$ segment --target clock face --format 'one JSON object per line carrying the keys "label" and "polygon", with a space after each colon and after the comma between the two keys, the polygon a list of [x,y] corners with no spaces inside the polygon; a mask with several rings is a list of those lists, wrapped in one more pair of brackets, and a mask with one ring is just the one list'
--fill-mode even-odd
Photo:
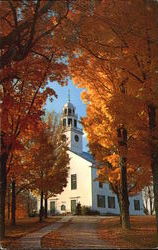
{"label": "clock face", "polygon": [[77,135],[75,135],[74,138],[77,143],[79,140],[79,136]]}

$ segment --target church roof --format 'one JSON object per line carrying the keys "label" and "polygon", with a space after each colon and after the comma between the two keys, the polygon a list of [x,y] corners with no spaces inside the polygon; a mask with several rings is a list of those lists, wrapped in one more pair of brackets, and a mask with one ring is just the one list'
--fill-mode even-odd
{"label": "church roof", "polygon": [[73,104],[71,102],[67,102],[64,106],[64,108],[71,108],[71,109],[75,108]]}
{"label": "church roof", "polygon": [[81,152],[83,153],[79,154],[69,149],[70,151],[82,158],[92,163],[95,163],[95,161],[93,157],[90,153],[86,152]]}
{"label": "church roof", "polygon": [[94,162],[95,161],[93,157],[90,153],[86,152],[83,152],[79,155],[82,157],[87,160],[91,162]]}

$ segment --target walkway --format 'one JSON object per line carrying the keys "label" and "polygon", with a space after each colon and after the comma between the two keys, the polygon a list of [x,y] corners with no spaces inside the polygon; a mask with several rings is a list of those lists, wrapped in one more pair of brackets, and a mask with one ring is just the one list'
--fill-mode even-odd
{"label": "walkway", "polygon": [[60,220],[48,226],[44,227],[38,231],[31,233],[27,234],[26,236],[22,237],[14,243],[14,245],[9,247],[9,249],[41,249],[41,238],[47,234],[51,232],[60,228],[64,223],[69,221],[70,220],[72,216],[65,216]]}
{"label": "walkway", "polygon": [[[97,226],[99,222],[102,217],[98,216],[65,216],[59,221],[49,226],[43,228],[37,232],[31,233],[19,239],[16,243],[16,249],[47,249],[41,247],[41,238],[51,232],[58,232],[59,238],[61,242],[61,246],[55,247],[54,249],[89,249],[106,249],[110,248],[97,234]],[[49,246],[48,244],[49,249],[53,249],[53,246]],[[67,244],[65,244],[64,243],[62,247],[62,242]],[[13,249],[13,246],[12,248],[9,249]]]}
{"label": "walkway", "polygon": [[[58,229],[56,234],[54,234],[54,238],[55,240],[54,242],[57,241],[62,243],[58,246],[58,244],[54,246],[57,249],[86,249],[107,249],[112,247],[108,247],[108,243],[101,239],[97,233],[97,228],[100,221],[103,217],[97,216],[73,216],[69,222],[62,227]],[[50,236],[50,241],[48,237],[47,236],[48,242],[51,242],[51,238],[53,234],[51,235]],[[49,247],[53,247],[53,241],[52,242],[52,246]]]}

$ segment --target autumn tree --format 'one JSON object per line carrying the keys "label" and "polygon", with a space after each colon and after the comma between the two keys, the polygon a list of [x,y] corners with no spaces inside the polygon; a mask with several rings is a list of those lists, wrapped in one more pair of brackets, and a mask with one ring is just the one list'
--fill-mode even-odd
{"label": "autumn tree", "polygon": [[[51,88],[47,86],[47,81],[46,83],[47,75],[51,73],[53,66],[52,81],[58,79],[59,83],[63,84],[64,80],[66,77],[66,66],[61,62],[56,63],[56,58],[52,58],[48,63],[44,60],[42,64],[39,64],[39,68],[35,67],[35,64],[38,63],[38,58],[32,58],[32,64],[28,59],[27,63],[21,64],[21,79],[15,79],[12,81],[8,81],[3,84],[3,88],[1,94],[2,99],[1,108],[2,112],[1,119],[2,124],[1,127],[1,149],[1,162],[2,166],[1,171],[1,176],[3,188],[1,189],[2,193],[1,197],[5,196],[6,184],[6,177],[7,173],[6,168],[6,164],[8,159],[11,155],[23,136],[28,138],[35,130],[40,129],[41,118],[40,118],[43,113],[42,108],[45,103],[48,96],[56,96],[55,92]],[[4,219],[4,215],[2,215],[2,222]],[[4,198],[3,199],[1,204],[4,204]],[[4,205],[3,206],[3,214],[4,212]]]}
{"label": "autumn tree", "polygon": [[[31,1],[19,0],[16,1],[10,0],[0,1],[1,35],[0,36],[0,83],[2,87],[0,91],[0,95],[2,100],[1,114],[2,112],[1,144],[2,148],[0,162],[1,160],[0,179],[1,186],[0,189],[0,241],[4,236],[5,232],[4,227],[4,210],[6,187],[6,165],[10,154],[13,150],[16,143],[23,130],[31,130],[32,126],[28,129],[28,116],[39,118],[40,108],[36,114],[34,106],[37,94],[41,93],[41,97],[38,101],[39,107],[43,102],[41,98],[51,91],[45,89],[45,83],[49,80],[58,82],[64,85],[67,74],[66,70],[68,53],[73,50],[75,43],[74,39],[75,35],[73,31],[73,24],[71,21],[71,14],[74,15],[74,5],[78,1],[66,0],[61,1],[53,0],[29,0]],[[11,116],[14,116],[12,106],[18,113],[16,122]],[[30,98],[30,102],[25,101],[24,95],[27,91]],[[21,111],[25,105],[24,115],[21,115]],[[9,126],[14,132],[9,133]],[[8,114],[11,110],[12,115]]]}
{"label": "autumn tree", "polygon": [[[40,109],[45,103],[47,96],[56,94],[50,88],[46,87],[47,80],[55,81],[55,80],[64,85],[67,74],[65,63],[61,61],[64,52],[61,48],[61,44],[56,35],[55,30],[61,23],[61,22],[68,13],[68,1],[62,1],[62,3],[55,1],[0,1],[1,9],[1,22],[2,28],[0,49],[1,47],[1,61],[0,65],[1,71],[1,75],[0,82],[2,86],[0,94],[2,100],[1,107],[1,158],[0,181],[1,185],[0,190],[0,239],[4,238],[4,218],[6,186],[6,174],[7,176],[6,166],[7,162],[17,143],[24,134],[30,134],[27,132],[33,130],[33,125],[37,126],[40,115],[44,112]],[[52,16],[51,12],[59,14]]]}
{"label": "autumn tree", "polygon": [[[86,67],[83,66],[81,76],[79,72],[80,68],[76,69],[73,63],[73,68],[77,81],[79,81],[79,86],[86,87],[87,91],[83,93],[82,97],[88,103],[87,114],[87,118],[83,120],[84,128],[88,133],[90,142],[90,146],[94,145],[92,152],[93,152],[97,160],[104,163],[105,157],[111,155],[119,157],[116,164],[120,166],[121,172],[118,168],[115,170],[119,172],[119,176],[116,174],[114,178],[119,178],[120,191],[119,194],[121,194],[120,199],[122,208],[120,209],[122,213],[122,226],[126,228],[130,227],[129,216],[128,185],[132,184],[123,181],[127,178],[127,164],[129,167],[129,162],[128,158],[130,157],[130,162],[133,155],[134,160],[138,158],[134,153],[141,146],[147,150],[149,150],[145,142],[141,141],[141,135],[143,140],[148,133],[145,129],[146,121],[146,115],[141,114],[140,105],[134,109],[133,106],[136,102],[134,98],[121,91],[119,85],[118,73],[117,69],[113,67],[113,71],[108,71],[111,65],[106,63],[106,67],[108,75],[104,74],[102,67],[104,63],[98,63],[92,58],[88,57]],[[105,150],[104,155],[98,156],[97,155],[97,144],[100,144]],[[136,168],[144,162],[142,154],[135,166]],[[79,61],[86,60],[86,58],[77,58],[76,61]],[[142,119],[142,123],[138,125],[138,120]],[[140,134],[139,129],[140,127],[144,128]],[[96,71],[95,76],[93,73],[95,67]],[[98,150],[99,155],[101,152],[100,147]],[[132,121],[130,123],[130,117],[132,117]],[[123,108],[127,106],[127,109]],[[125,129],[125,135],[123,135]],[[125,136],[125,139],[121,138]],[[107,149],[107,155],[105,153]],[[134,167],[134,163],[131,165]],[[125,194],[125,189],[126,191],[126,197]]]}
{"label": "autumn tree", "polygon": [[11,196],[10,198],[11,210],[10,208],[11,220],[11,224],[14,225],[16,224],[16,218],[17,202],[17,198],[26,192],[30,192],[30,184],[26,178],[29,172],[31,167],[27,161],[25,160],[29,157],[30,157],[28,145],[30,140],[26,139],[26,141],[23,140],[23,143],[21,148],[15,150],[9,159],[7,165],[7,190],[9,194],[9,191]]}
{"label": "autumn tree", "polygon": [[[67,151],[68,150],[67,143],[62,140],[62,136],[63,130],[55,114],[48,114],[47,121],[47,127],[39,133],[39,135],[32,140],[31,145],[30,152],[32,156],[30,164],[31,164],[31,168],[28,174],[27,180],[30,184],[30,188],[37,193],[40,197],[40,221],[42,221],[43,214],[47,215],[47,199],[52,196],[53,196],[62,192],[67,183],[67,179],[69,167],[69,157]],[[43,209],[44,206],[43,201],[45,198],[45,212]],[[36,150],[33,150],[35,146]]]}
{"label": "autumn tree", "polygon": [[[17,143],[18,139],[24,132],[32,130],[32,125],[28,126],[30,122],[28,116],[32,117],[35,122],[42,112],[39,108],[37,114],[34,108],[36,98],[40,91],[41,96],[38,100],[38,105],[42,107],[43,100],[42,96],[45,98],[48,93],[51,95],[52,91],[45,87],[48,80],[55,81],[63,85],[66,83],[67,71],[67,59],[68,55],[74,48],[75,44],[73,28],[73,24],[71,21],[71,14],[74,15],[74,6],[78,1],[66,0],[61,1],[53,0],[29,0],[31,1],[19,0],[16,1],[10,0],[0,1],[1,34],[0,37],[0,84],[3,86],[0,90],[0,96],[2,100],[1,107],[2,120],[1,137],[1,147],[2,147],[0,160],[1,164],[0,175],[0,222],[0,241],[5,235],[4,219],[6,184],[6,165],[11,152],[13,152],[14,147]],[[14,116],[13,110],[17,111],[18,115]],[[25,93],[28,93],[25,103]],[[23,115],[20,114],[23,109],[24,111]],[[13,116],[17,118],[15,122]],[[28,95],[30,99],[28,103]]]}
{"label": "autumn tree", "polygon": [[[42,89],[42,84],[44,88],[43,80],[45,80],[45,75],[41,76],[41,81],[37,82],[40,78],[37,79],[36,84],[31,83],[28,77],[29,85],[25,78],[26,76],[24,73],[23,77],[24,77],[23,81],[18,80],[13,82],[8,82],[3,85],[3,101],[1,105],[2,110],[1,121],[1,169],[0,174],[1,184],[0,193],[1,191],[0,200],[0,212],[1,222],[2,231],[2,235],[4,235],[4,211],[5,197],[7,181],[7,175],[9,168],[7,171],[7,162],[10,157],[12,157],[13,151],[18,148],[20,143],[23,136],[29,138],[34,131],[40,129],[41,125],[41,115],[43,114],[42,107],[45,103],[46,100],[49,95],[51,96],[55,94],[54,91],[49,88]],[[28,68],[28,74],[31,69],[31,64]],[[48,64],[45,69],[47,71]],[[33,76],[29,75],[30,79]],[[44,70],[43,74],[46,72]],[[24,72],[27,73],[27,70]]]}
{"label": "autumn tree", "polygon": [[[93,145],[89,145],[95,155],[96,158],[100,160],[101,164],[98,164],[97,168],[98,168],[97,174],[98,174],[97,180],[98,180],[103,183],[109,183],[110,186],[112,190],[117,196],[118,201],[120,210],[120,220],[121,226],[123,222],[122,220],[123,214],[122,216],[123,209],[122,211],[121,196],[122,190],[120,189],[122,180],[121,177],[121,173],[119,164],[120,158],[118,153],[116,153],[116,146],[114,151],[112,148],[106,148],[98,144],[97,140]],[[128,158],[126,168],[127,168],[127,187],[128,195],[131,196],[135,195],[142,191],[143,188],[148,184],[150,185],[152,182],[151,172],[149,167],[146,165],[137,165],[139,161],[135,162],[132,159],[132,163]],[[137,156],[142,158],[143,156],[137,150]],[[140,163],[143,164],[143,161],[139,160]],[[131,155],[128,152],[128,157]]]}
{"label": "autumn tree", "polygon": [[[36,1],[32,0],[28,1],[20,0],[14,1],[10,0],[0,1],[0,10],[1,24],[2,30],[0,38],[1,41],[0,44],[1,55],[0,60],[0,69],[4,69],[6,67],[16,66],[16,63],[21,61],[32,54],[47,58],[48,52],[49,50],[54,51],[54,47],[51,41],[54,33],[56,29],[67,15],[69,11],[71,0],[65,0],[60,2],[56,0],[38,0]],[[15,78],[16,72],[10,72],[9,76],[1,75],[3,76],[1,80],[3,82],[6,78],[6,77],[10,79],[11,77]],[[47,45],[49,40],[49,46]]]}
{"label": "autumn tree", "polygon": [[[120,148],[120,145],[118,145],[118,137],[116,129],[117,125],[108,111],[108,100],[101,100],[101,97],[95,98],[93,97],[97,95],[97,93],[91,89],[91,93],[89,90],[89,96],[85,95],[89,102],[87,110],[87,117],[82,120],[84,128],[88,135],[89,145],[91,151],[98,163],[98,179],[103,182],[108,181],[111,185],[114,191],[117,195],[120,207],[122,226],[126,228],[127,224],[126,217],[126,214],[123,213],[128,213],[127,208],[122,204],[124,200],[122,201],[124,194],[121,187],[122,183],[120,161],[122,161],[121,157],[126,157],[127,160],[126,165],[127,190],[127,194],[132,195],[136,194],[141,191],[144,186],[151,183],[151,171],[149,167],[150,163],[150,158],[148,153],[147,155],[148,150],[147,143],[145,143],[145,137],[143,137],[143,131],[139,137],[138,135],[138,131],[135,126],[133,129],[133,123],[129,124],[129,120],[127,115],[124,111],[124,123],[128,124],[127,128],[129,132],[127,140],[128,144],[128,148]],[[123,104],[127,106],[128,105],[127,101]],[[136,114],[136,109],[132,111]]]}
{"label": "autumn tree", "polygon": [[[154,194],[157,226],[158,224],[158,187],[157,156],[158,152],[157,147],[157,99],[157,60],[156,56],[158,48],[157,43],[157,12],[158,6],[157,1],[146,1],[142,0],[134,1],[114,1],[94,1],[95,5],[90,15],[77,15],[80,23],[80,29],[77,34],[78,50],[76,49],[74,57],[72,60],[72,74],[81,87],[87,88],[88,94],[92,89],[96,88],[94,97],[96,98],[102,95],[100,99],[105,100],[103,107],[111,111],[111,115],[115,122],[116,131],[119,126],[124,125],[126,130],[133,122],[133,127],[138,134],[144,133],[147,147],[150,154],[150,162],[153,178]],[[131,112],[131,104],[136,112],[129,113],[128,110]],[[123,100],[128,98],[128,106]],[[130,138],[130,130],[127,130],[127,134]],[[109,104],[105,107],[106,99]],[[142,119],[144,122],[142,126],[138,123],[142,124]]]}

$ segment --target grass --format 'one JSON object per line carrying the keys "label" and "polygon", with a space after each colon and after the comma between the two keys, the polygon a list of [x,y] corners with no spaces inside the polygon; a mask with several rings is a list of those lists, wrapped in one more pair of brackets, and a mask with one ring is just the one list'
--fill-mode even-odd
{"label": "grass", "polygon": [[122,230],[119,221],[119,217],[115,217],[107,218],[102,220],[98,230],[99,235],[106,241],[108,245],[113,247],[120,248],[127,248],[125,249],[132,248],[139,249],[144,248],[148,249],[158,247],[158,238],[156,232],[156,226],[155,217],[153,216],[131,216],[131,229],[127,231],[128,230]]}
{"label": "grass", "polygon": [[6,247],[13,243],[15,240],[27,234],[38,230],[45,226],[49,225],[51,223],[55,222],[61,218],[59,217],[50,217],[46,219],[45,218],[43,222],[39,222],[39,218],[37,217],[31,217],[23,219],[18,219],[16,225],[14,226],[10,225],[10,224],[8,221],[6,224],[6,236],[2,243],[3,246]]}

